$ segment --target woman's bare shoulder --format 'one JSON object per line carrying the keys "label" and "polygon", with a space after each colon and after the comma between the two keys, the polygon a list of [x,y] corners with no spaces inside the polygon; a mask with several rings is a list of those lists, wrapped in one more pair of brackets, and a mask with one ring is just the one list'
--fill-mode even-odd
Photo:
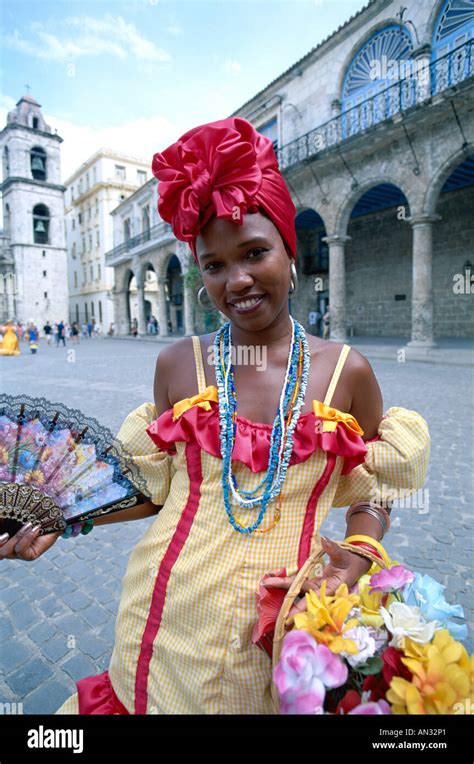
{"label": "woman's bare shoulder", "polygon": [[[169,407],[171,407],[178,401],[196,394],[197,390],[196,367],[192,336],[184,337],[165,347],[160,351],[157,361],[155,377],[155,391],[161,377],[167,388]],[[207,349],[214,339],[216,332],[197,336],[200,338],[202,358],[206,357]]]}

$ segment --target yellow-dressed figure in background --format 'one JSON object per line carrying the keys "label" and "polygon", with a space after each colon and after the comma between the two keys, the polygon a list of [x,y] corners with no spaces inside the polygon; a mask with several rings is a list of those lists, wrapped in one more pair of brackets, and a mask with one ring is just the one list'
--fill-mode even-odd
{"label": "yellow-dressed figure in background", "polygon": [[8,322],[5,328],[3,338],[0,344],[0,355],[19,355],[20,351],[18,338],[14,329],[12,322]]}

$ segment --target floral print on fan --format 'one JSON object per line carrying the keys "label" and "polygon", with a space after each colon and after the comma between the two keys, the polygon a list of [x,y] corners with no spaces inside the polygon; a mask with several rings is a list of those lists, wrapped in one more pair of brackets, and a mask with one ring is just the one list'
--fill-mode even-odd
{"label": "floral print on fan", "polygon": [[113,482],[114,474],[114,466],[97,458],[95,445],[84,442],[75,443],[77,435],[68,428],[63,426],[51,431],[47,430],[38,418],[32,419],[20,426],[3,415],[0,419],[0,481],[29,485],[42,490],[61,508],[66,519],[83,513],[117,500],[127,495],[127,487]]}

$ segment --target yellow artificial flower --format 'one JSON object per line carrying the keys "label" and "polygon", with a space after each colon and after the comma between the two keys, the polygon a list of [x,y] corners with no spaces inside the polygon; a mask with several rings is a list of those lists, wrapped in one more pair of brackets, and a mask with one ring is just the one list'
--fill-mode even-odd
{"label": "yellow artificial flower", "polygon": [[0,463],[2,464],[6,464],[8,463],[9,455],[7,450],[2,446],[0,446]]}
{"label": "yellow artificial flower", "polygon": [[341,584],[333,596],[326,595],[326,579],[323,579],[321,586],[319,597],[314,590],[306,593],[307,611],[295,615],[294,620],[295,628],[305,630],[312,634],[318,643],[324,644],[334,653],[346,652],[350,654],[356,654],[359,650],[354,641],[344,638],[343,634],[350,629],[360,624],[356,618],[351,619],[345,623],[347,616],[351,609],[359,604],[359,594],[350,594],[346,584]]}
{"label": "yellow artificial flower", "polygon": [[393,677],[386,695],[387,700],[392,706],[393,714],[457,714],[459,708],[464,708],[472,685],[471,678],[472,664],[463,645],[454,640],[447,629],[437,631],[432,641],[427,644],[416,643],[407,636],[403,650],[405,656],[401,660],[413,674],[411,682],[399,677]]}
{"label": "yellow artificial flower", "polygon": [[387,608],[396,598],[394,594],[387,594],[379,592],[370,593],[371,586],[370,583],[371,576],[365,573],[358,581],[361,614],[359,616],[359,620],[363,625],[375,628],[381,628],[384,624],[384,620],[380,612],[380,606],[382,605]]}

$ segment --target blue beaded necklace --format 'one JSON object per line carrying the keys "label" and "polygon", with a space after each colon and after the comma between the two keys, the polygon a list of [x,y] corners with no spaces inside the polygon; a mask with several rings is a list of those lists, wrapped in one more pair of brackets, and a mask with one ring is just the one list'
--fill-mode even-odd
{"label": "blue beaded necklace", "polygon": [[[264,519],[268,504],[280,495],[293,449],[293,435],[305,397],[310,361],[310,353],[303,326],[290,316],[292,324],[292,333],[285,379],[278,408],[272,428],[268,469],[266,475],[257,487],[248,491],[243,490],[239,491],[235,477],[232,473],[232,453],[235,441],[237,411],[233,367],[231,360],[232,343],[230,322],[226,322],[217,332],[214,342],[214,360],[219,402],[219,413],[221,452],[223,464],[222,483],[225,507],[230,522],[237,532],[249,534],[254,532],[260,525]],[[230,500],[230,492],[239,506],[249,508],[261,505],[257,520],[251,525],[244,527],[237,521],[233,513]],[[303,362],[300,380],[297,376],[301,348],[303,352]],[[256,493],[265,484],[263,496],[245,497]],[[299,381],[300,383],[295,404],[290,406]],[[285,422],[285,412],[289,412],[289,422]]]}

